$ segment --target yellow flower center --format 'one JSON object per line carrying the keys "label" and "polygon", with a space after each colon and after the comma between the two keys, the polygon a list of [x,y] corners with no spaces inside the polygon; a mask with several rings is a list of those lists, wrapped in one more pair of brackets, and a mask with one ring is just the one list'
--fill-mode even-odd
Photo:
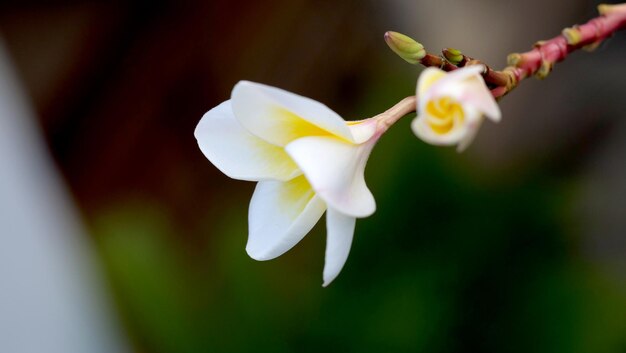
{"label": "yellow flower center", "polygon": [[456,124],[459,124],[463,122],[465,117],[463,109],[461,105],[453,99],[449,97],[443,97],[436,100],[429,101],[426,106],[427,118],[427,122],[431,129],[436,133],[442,135],[450,132]]}

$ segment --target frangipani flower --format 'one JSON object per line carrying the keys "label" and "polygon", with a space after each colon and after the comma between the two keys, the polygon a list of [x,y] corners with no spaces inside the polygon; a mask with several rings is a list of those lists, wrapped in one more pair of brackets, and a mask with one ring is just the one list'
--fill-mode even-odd
{"label": "frangipani flower", "polygon": [[415,134],[424,141],[436,145],[456,145],[459,152],[465,150],[473,140],[485,116],[495,122],[500,121],[501,117],[500,109],[480,74],[485,68],[481,65],[474,65],[461,68],[449,73],[436,68],[429,67],[423,71],[418,81],[417,90],[417,117],[412,123],[412,128]]}
{"label": "frangipani flower", "polygon": [[255,260],[269,260],[279,256],[297,244],[312,228],[326,211],[327,239],[323,286],[328,285],[340,272],[348,256],[354,232],[356,218],[368,217],[376,210],[375,201],[364,180],[364,168],[372,148],[386,127],[380,126],[375,118],[356,122],[346,122],[337,114],[321,103],[280,89],[256,83],[241,81],[233,89],[231,99],[222,103],[205,114],[194,132],[202,153],[219,169],[230,178],[258,182],[251,200],[249,210],[249,234],[246,252]]}

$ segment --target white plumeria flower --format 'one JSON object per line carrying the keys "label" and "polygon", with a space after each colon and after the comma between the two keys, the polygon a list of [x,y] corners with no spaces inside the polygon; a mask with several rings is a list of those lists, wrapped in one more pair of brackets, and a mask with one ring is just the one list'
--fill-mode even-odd
{"label": "white plumeria flower", "polygon": [[371,216],[376,207],[374,199],[364,180],[364,168],[372,148],[386,127],[374,118],[357,122],[347,122],[326,106],[316,101],[277,88],[241,80],[233,89],[231,99],[222,103],[205,114],[195,130],[195,136],[203,153],[218,169],[231,178],[258,182],[251,200],[249,210],[249,234],[246,251],[255,260],[268,260],[278,257],[298,243],[312,228],[326,210],[327,240],[322,286],[326,286],[338,275],[345,263],[351,246],[356,218]]}
{"label": "white plumeria flower", "polygon": [[484,81],[481,74],[485,68],[483,65],[473,65],[449,72],[430,67],[423,71],[418,81],[417,90],[417,117],[412,123],[412,128],[415,134],[424,141],[436,145],[456,145],[459,152],[465,150],[473,140],[485,116],[494,122],[500,121],[501,117],[500,109]]}

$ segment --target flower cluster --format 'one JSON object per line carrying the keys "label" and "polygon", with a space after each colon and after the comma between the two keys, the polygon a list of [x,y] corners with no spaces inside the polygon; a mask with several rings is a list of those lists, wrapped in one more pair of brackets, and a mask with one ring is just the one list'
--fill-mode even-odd
{"label": "flower cluster", "polygon": [[[336,278],[346,262],[353,238],[356,219],[370,216],[376,209],[375,199],[364,181],[365,165],[372,150],[379,138],[395,120],[386,120],[381,116],[354,122],[344,121],[338,114],[319,102],[277,88],[241,80],[233,89],[231,98],[206,113],[195,130],[195,136],[202,152],[218,169],[231,178],[258,182],[249,205],[249,231],[246,252],[257,261],[276,258],[296,245],[326,213],[327,240],[323,278],[324,287]],[[458,144],[460,150],[467,148],[483,119],[483,114],[496,121],[500,118],[500,111],[480,75],[482,66],[463,68],[449,74],[437,69],[426,69],[418,82],[418,105],[412,108],[419,113],[412,126],[417,136],[430,143],[442,145]]]}

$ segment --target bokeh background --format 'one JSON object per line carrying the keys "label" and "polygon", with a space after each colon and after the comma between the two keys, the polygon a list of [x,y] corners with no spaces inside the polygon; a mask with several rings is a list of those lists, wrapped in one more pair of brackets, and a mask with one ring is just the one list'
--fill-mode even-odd
{"label": "bokeh background", "polygon": [[[348,120],[374,116],[413,92],[421,68],[404,63],[387,48],[381,36],[387,29],[403,32],[422,42],[430,52],[453,46],[500,69],[508,53],[528,50],[535,41],[552,37],[563,28],[596,16],[596,0],[544,0],[334,1],[290,0],[244,1],[23,1],[0,3],[0,33],[34,112],[47,150],[61,176],[84,228],[82,241],[90,246],[95,270],[84,285],[101,281],[107,316],[130,351],[157,353],[194,352],[626,352],[626,33],[618,34],[593,53],[575,53],[544,81],[528,80],[501,102],[503,122],[485,124],[467,153],[426,145],[412,135],[408,116],[383,137],[369,160],[366,178],[379,206],[374,216],[358,221],[351,254],[340,276],[327,288],[321,287],[325,233],[323,221],[296,247],[276,260],[258,263],[246,256],[247,206],[254,184],[228,179],[203,157],[192,134],[202,114],[228,97],[233,86],[241,78],[273,85],[322,101]],[[26,275],[16,270],[4,276]]]}

